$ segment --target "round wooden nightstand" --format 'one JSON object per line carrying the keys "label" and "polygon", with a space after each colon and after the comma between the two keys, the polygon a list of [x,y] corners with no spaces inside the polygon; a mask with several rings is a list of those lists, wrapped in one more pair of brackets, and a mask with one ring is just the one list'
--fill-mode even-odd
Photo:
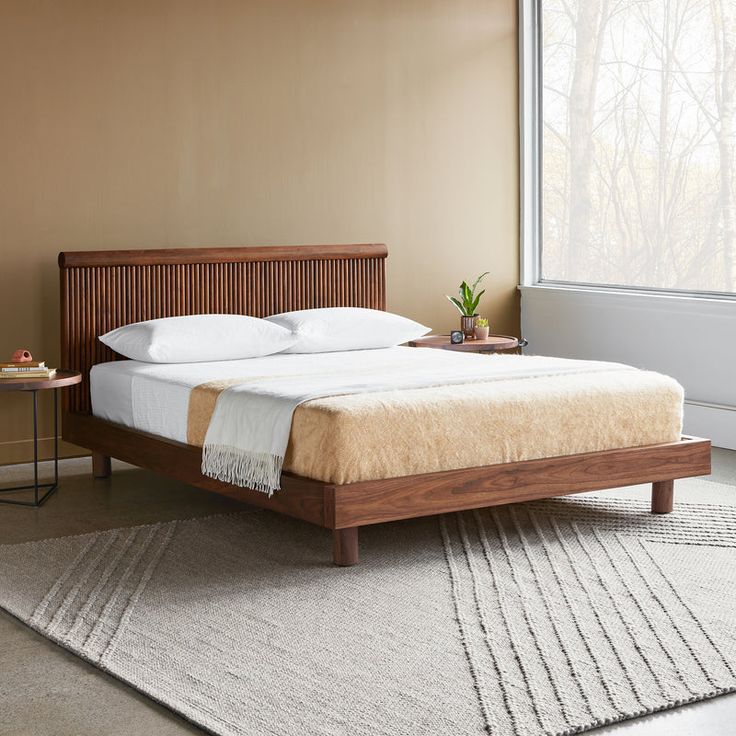
{"label": "round wooden nightstand", "polygon": [[[4,493],[28,490],[33,490],[33,500],[29,501],[0,498],[0,504],[6,504],[39,507],[58,489],[58,389],[81,382],[81,372],[65,370],[57,370],[51,378],[22,378],[0,379],[0,392],[13,391],[31,392],[32,396],[33,415],[34,481],[32,485],[17,486],[8,488],[0,488],[0,493]],[[38,423],[37,396],[38,390],[53,389],[54,413],[54,480],[50,483],[39,483],[38,462]],[[46,489],[44,493],[40,493],[41,489]]]}
{"label": "round wooden nightstand", "polygon": [[450,350],[462,352],[490,353],[516,349],[527,345],[526,341],[514,337],[501,335],[490,335],[486,340],[468,340],[459,344],[450,343],[450,335],[430,335],[406,343],[411,347],[419,347]]}

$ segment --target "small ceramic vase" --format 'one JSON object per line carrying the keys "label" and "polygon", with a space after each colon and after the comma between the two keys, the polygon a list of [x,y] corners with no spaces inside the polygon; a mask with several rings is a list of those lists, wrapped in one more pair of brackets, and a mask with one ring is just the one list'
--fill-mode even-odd
{"label": "small ceramic vase", "polygon": [[490,327],[488,326],[483,327],[475,326],[474,329],[475,340],[484,340],[488,339]]}

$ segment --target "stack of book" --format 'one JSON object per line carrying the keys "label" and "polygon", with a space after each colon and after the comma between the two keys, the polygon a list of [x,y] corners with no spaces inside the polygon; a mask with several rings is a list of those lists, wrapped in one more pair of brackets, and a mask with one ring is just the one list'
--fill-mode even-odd
{"label": "stack of book", "polygon": [[47,368],[44,361],[33,361],[21,363],[0,363],[0,379],[10,379],[45,378],[51,378],[54,374],[56,369]]}

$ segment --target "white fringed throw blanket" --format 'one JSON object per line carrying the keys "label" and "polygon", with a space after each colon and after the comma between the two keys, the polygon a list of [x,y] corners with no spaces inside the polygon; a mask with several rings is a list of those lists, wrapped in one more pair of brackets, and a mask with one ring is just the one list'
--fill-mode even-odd
{"label": "white fringed throw blanket", "polygon": [[316,366],[311,370],[294,375],[252,378],[223,390],[219,396],[204,439],[202,459],[202,474],[232,484],[262,491],[270,495],[280,488],[280,476],[289,439],[294,411],[300,404],[315,399],[349,394],[392,391],[477,382],[489,382],[550,376],[636,370],[625,365],[596,362],[564,361],[534,356],[510,360],[504,357],[468,356],[456,355],[457,359],[440,366],[431,361],[424,363],[412,359],[410,373],[407,364],[395,360],[382,365],[372,365],[369,373],[358,368],[338,371],[326,371],[324,366]]}

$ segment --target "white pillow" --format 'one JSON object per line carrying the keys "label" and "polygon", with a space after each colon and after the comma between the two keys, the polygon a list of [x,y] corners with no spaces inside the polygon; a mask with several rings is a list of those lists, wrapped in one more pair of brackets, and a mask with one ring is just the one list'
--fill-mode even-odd
{"label": "white pillow", "polygon": [[383,311],[363,308],[321,308],[284,313],[267,317],[266,321],[279,325],[292,331],[296,338],[296,344],[283,351],[287,353],[309,353],[343,351],[392,347],[429,333],[429,328],[402,316]]}
{"label": "white pillow", "polygon": [[130,324],[113,330],[99,337],[100,341],[116,352],[130,359],[154,363],[180,363],[218,361],[257,357],[281,352],[295,343],[296,339],[289,330],[261,319],[242,315],[218,314],[202,314],[158,319]]}

